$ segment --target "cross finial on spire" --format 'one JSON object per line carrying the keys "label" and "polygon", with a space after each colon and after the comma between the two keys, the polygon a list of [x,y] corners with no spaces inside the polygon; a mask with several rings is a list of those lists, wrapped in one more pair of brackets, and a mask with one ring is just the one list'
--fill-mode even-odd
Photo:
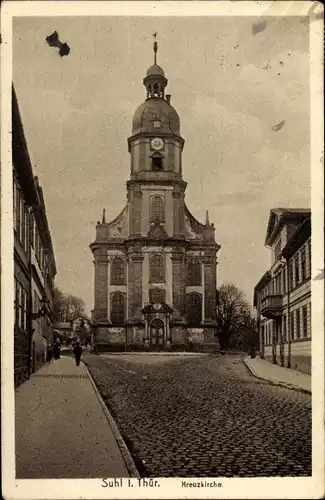
{"label": "cross finial on spire", "polygon": [[105,207],[103,210],[102,220],[102,224],[106,224],[106,214],[105,216],[106,212]]}
{"label": "cross finial on spire", "polygon": [[156,36],[157,38],[157,32],[155,32],[154,34],[153,32],[154,42],[153,46],[154,54],[154,63],[156,66],[157,60],[157,54],[158,46]]}

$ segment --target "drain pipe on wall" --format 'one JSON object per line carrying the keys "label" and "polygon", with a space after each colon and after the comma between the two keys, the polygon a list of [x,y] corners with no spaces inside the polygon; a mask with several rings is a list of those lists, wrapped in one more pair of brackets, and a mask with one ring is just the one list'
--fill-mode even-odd
{"label": "drain pipe on wall", "polygon": [[287,309],[286,328],[287,332],[288,348],[288,353],[287,368],[291,368],[291,329],[290,331],[291,326],[290,315],[290,291],[289,270],[289,263],[288,259],[282,256],[281,260],[285,265],[285,271],[287,290]]}

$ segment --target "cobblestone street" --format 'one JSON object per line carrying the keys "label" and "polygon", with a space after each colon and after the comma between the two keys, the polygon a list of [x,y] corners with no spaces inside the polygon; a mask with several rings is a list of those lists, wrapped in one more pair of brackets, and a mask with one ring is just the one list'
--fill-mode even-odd
{"label": "cobblestone street", "polygon": [[141,475],[149,477],[191,476],[200,477],[208,476],[227,477],[282,476],[307,476],[311,474],[311,399],[310,395],[268,384],[251,376],[239,356],[199,356],[95,355],[84,353],[84,359],[130,450]]}

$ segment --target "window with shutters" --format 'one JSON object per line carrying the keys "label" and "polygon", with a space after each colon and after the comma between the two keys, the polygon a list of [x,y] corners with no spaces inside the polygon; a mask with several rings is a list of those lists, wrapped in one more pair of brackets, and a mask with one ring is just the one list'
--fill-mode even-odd
{"label": "window with shutters", "polygon": [[202,321],[202,298],[201,294],[195,293],[191,293],[187,295],[187,316],[188,324],[192,326],[200,326],[200,325]]}
{"label": "window with shutters", "polygon": [[289,291],[293,289],[294,285],[293,274],[293,261],[291,260],[288,264],[288,266],[289,282],[288,287]]}
{"label": "window with shutters", "polygon": [[198,258],[194,257],[189,259],[187,263],[187,285],[190,286],[200,286],[202,282],[201,263]]}
{"label": "window with shutters", "polygon": [[115,325],[123,325],[125,322],[125,297],[123,293],[119,292],[116,292],[111,295],[111,323]]}
{"label": "window with shutters", "polygon": [[280,259],[281,255],[281,239],[279,239],[274,248],[275,254],[275,260],[276,260]]}
{"label": "window with shutters", "polygon": [[306,278],[306,252],[305,248],[302,248],[300,255],[301,261],[301,281],[304,281]]}
{"label": "window with shutters", "polygon": [[35,228],[35,220],[33,215],[31,215],[30,218],[30,240],[32,248],[34,249],[35,245],[35,234],[34,236]]}
{"label": "window with shutters", "polygon": [[302,307],[302,319],[303,331],[302,333],[303,337],[308,337],[308,312],[307,305]]}
{"label": "window with shutters", "polygon": [[296,312],[296,338],[299,339],[301,335],[301,330],[300,313],[300,309],[297,309]]}
{"label": "window with shutters", "polygon": [[15,321],[16,325],[20,327],[23,331],[27,329],[27,318],[28,296],[27,292],[24,288],[16,279],[15,282]]}
{"label": "window with shutters", "polygon": [[294,321],[295,317],[294,319],[294,312],[293,310],[290,314],[290,338],[293,339],[294,339],[295,324]]}
{"label": "window with shutters", "polygon": [[163,255],[159,254],[152,254],[150,257],[150,282],[153,283],[159,283],[164,282],[165,278],[165,260]]}
{"label": "window with shutters", "polygon": [[163,223],[165,220],[165,202],[163,197],[161,196],[152,196],[151,198],[151,202],[150,221],[152,222],[156,222]]}
{"label": "window with shutters", "polygon": [[287,291],[286,276],[286,269],[284,269],[281,274],[282,274],[282,288],[284,295]]}
{"label": "window with shutters", "polygon": [[299,284],[300,280],[300,275],[299,260],[299,256],[297,255],[294,260],[295,276],[295,285],[297,286]]}
{"label": "window with shutters", "polygon": [[149,294],[149,299],[150,303],[155,304],[155,303],[164,304],[165,302],[165,298],[166,294],[165,290],[157,288],[152,288],[154,289],[150,289]]}
{"label": "window with shutters", "polygon": [[110,281],[111,285],[125,285],[125,263],[123,258],[119,257],[114,257],[111,264],[111,279]]}
{"label": "window with shutters", "polygon": [[17,279],[15,277],[15,291],[14,308],[14,312],[15,316],[14,320],[15,322],[15,326],[19,326],[19,310],[20,300],[19,296],[20,290],[20,285]]}
{"label": "window with shutters", "polygon": [[310,277],[311,275],[311,264],[312,266],[311,257],[311,251],[312,253],[311,246],[311,240],[309,240],[307,246],[307,255],[308,253],[307,260],[308,258],[307,273],[308,271],[307,277]]}

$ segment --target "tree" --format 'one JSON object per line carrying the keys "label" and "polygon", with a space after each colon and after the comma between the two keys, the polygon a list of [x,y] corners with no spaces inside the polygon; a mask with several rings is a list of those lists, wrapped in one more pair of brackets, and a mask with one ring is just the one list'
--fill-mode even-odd
{"label": "tree", "polygon": [[224,350],[230,347],[244,348],[247,344],[246,336],[249,329],[251,329],[252,321],[249,302],[245,299],[244,292],[234,285],[232,284],[223,284],[217,291],[217,313],[218,333],[220,348]]}
{"label": "tree", "polygon": [[65,322],[73,320],[76,316],[80,315],[81,316],[85,315],[85,305],[84,301],[80,298],[69,294],[65,294],[55,287],[54,292],[54,301],[53,305],[54,321]]}

